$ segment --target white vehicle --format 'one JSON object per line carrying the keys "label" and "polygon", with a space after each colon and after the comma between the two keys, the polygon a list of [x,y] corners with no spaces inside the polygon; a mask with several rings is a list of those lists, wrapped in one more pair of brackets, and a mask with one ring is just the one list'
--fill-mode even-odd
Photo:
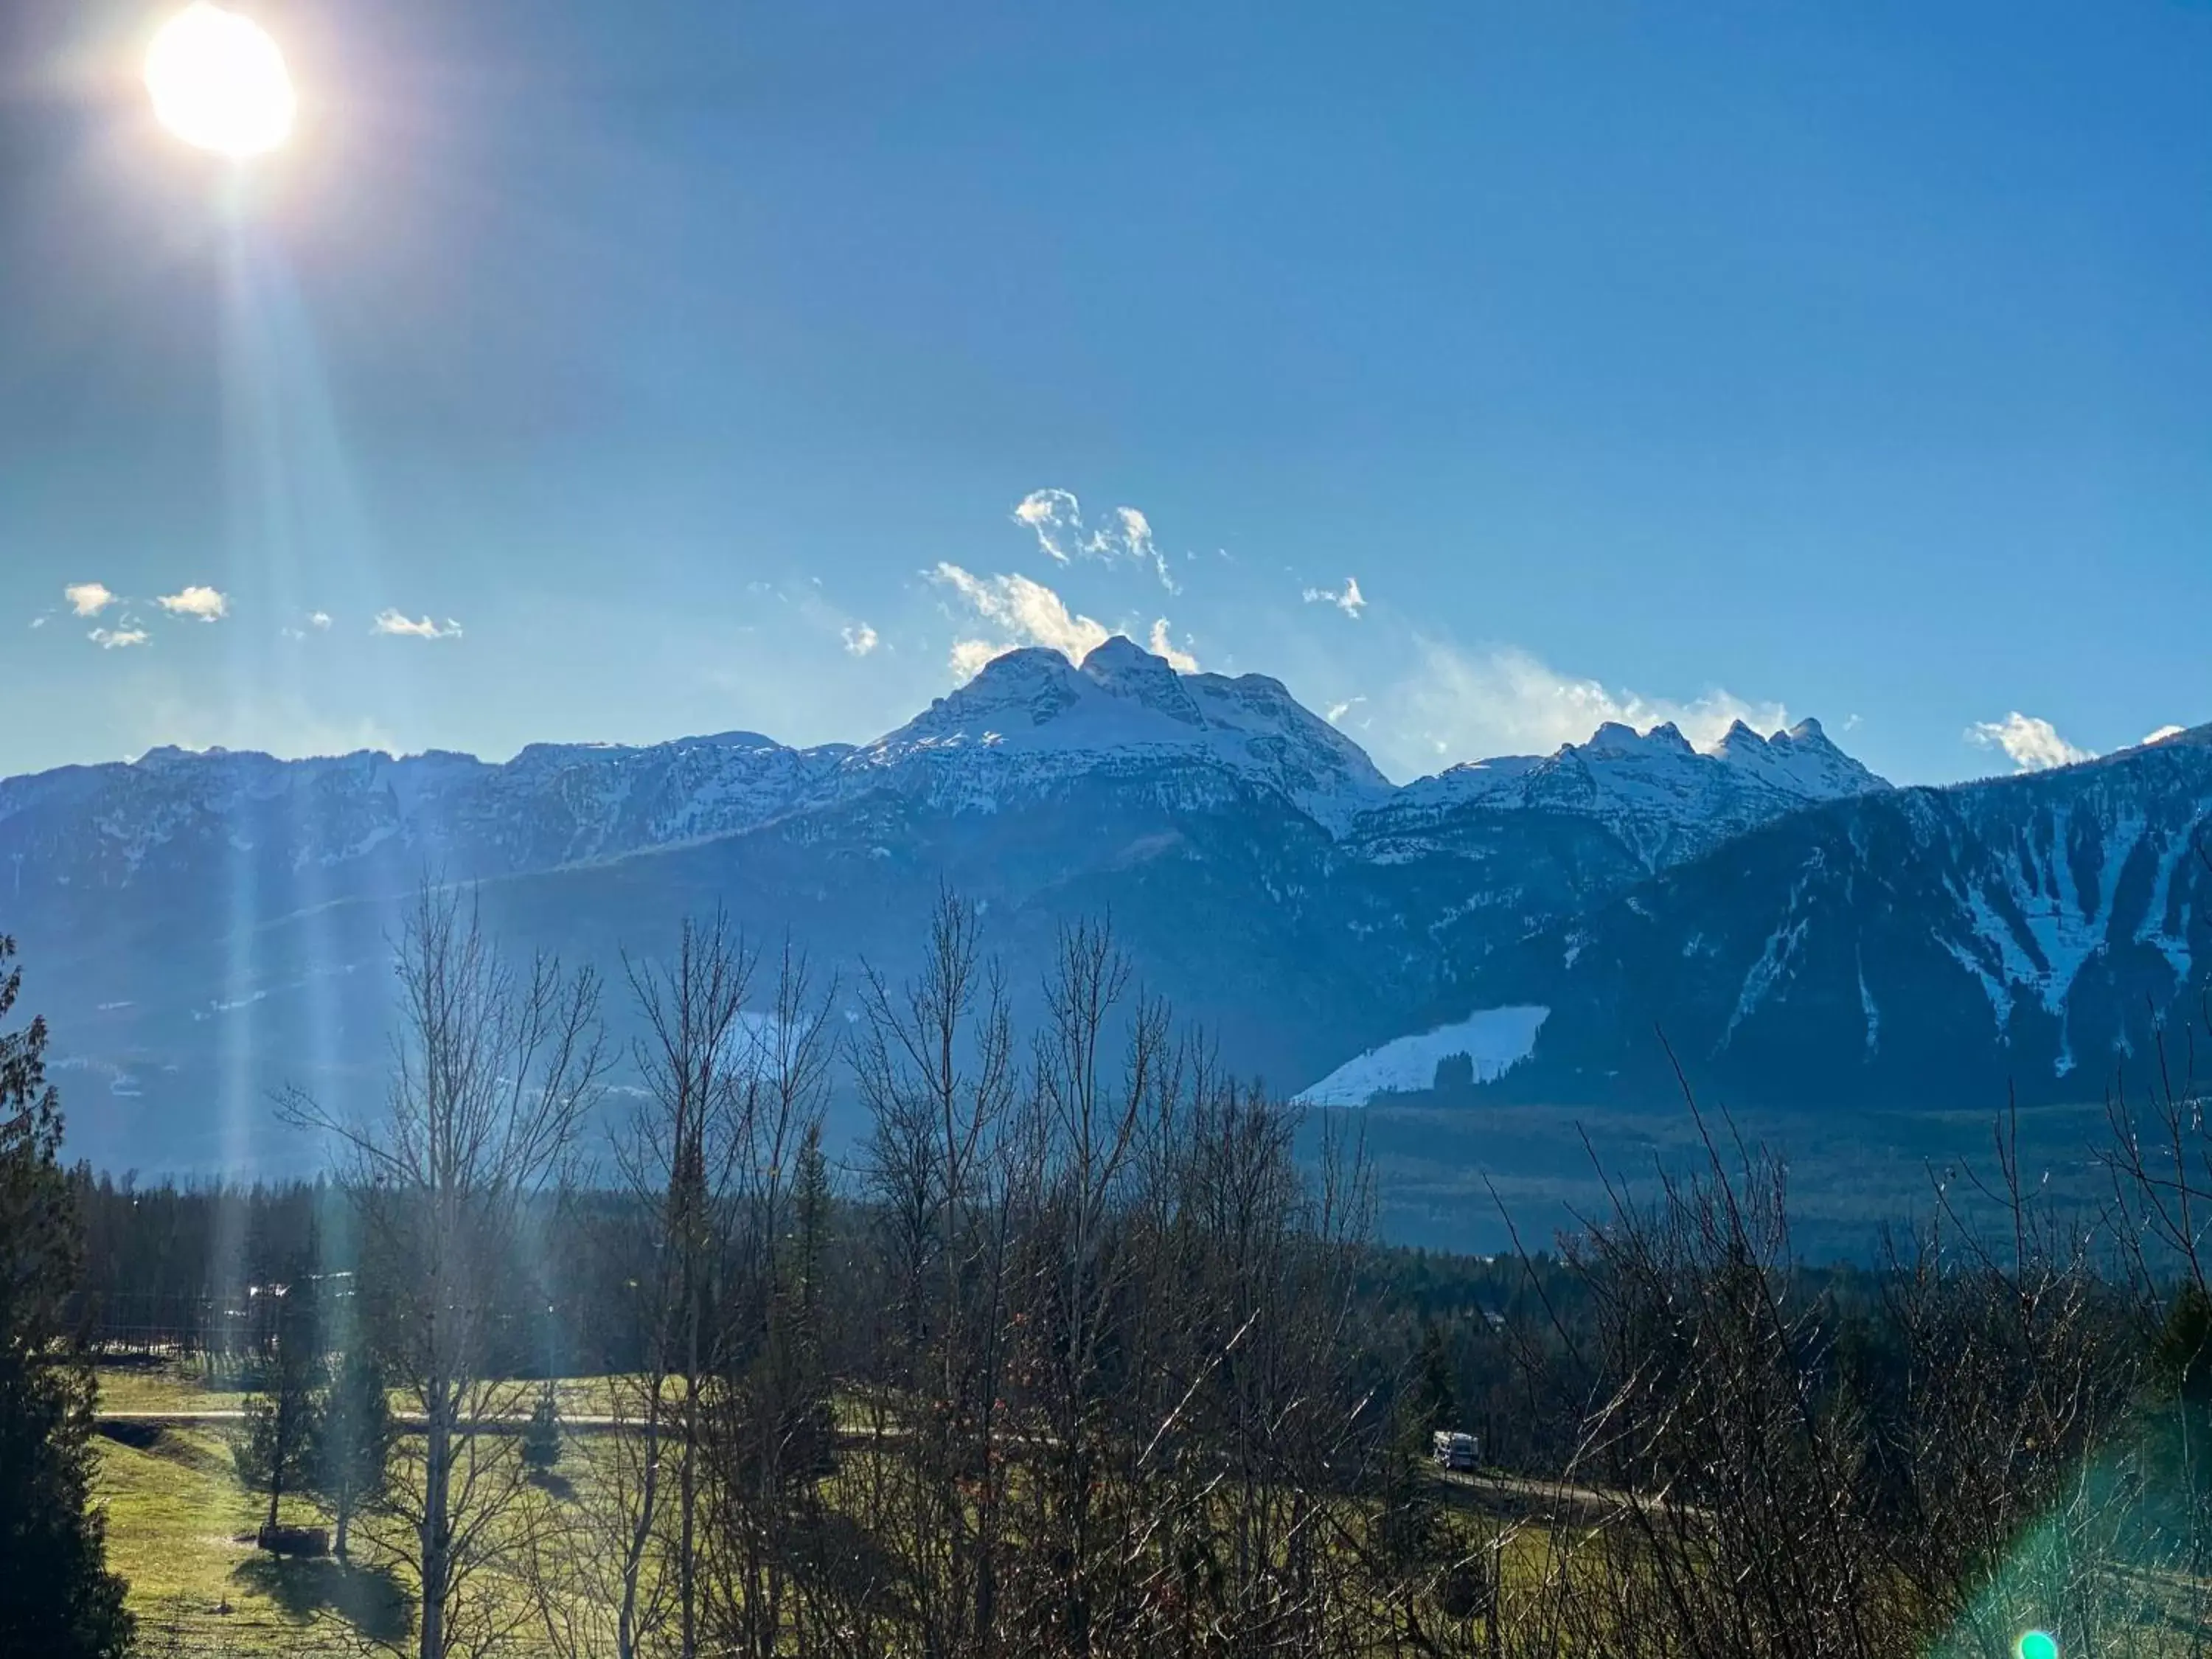
{"label": "white vehicle", "polygon": [[1478,1466],[1479,1443],[1474,1436],[1463,1432],[1437,1431],[1432,1437],[1432,1461],[1443,1469],[1472,1471]]}

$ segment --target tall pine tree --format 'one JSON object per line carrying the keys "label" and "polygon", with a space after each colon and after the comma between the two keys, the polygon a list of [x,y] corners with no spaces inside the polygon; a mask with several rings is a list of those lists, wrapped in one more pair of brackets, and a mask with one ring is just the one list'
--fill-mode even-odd
{"label": "tall pine tree", "polygon": [[348,1557],[352,1522],[363,1510],[375,1504],[386,1491],[394,1428],[383,1370],[368,1343],[357,1336],[336,1364],[317,1421],[313,1460],[313,1491],[336,1522],[336,1553],[342,1559]]}
{"label": "tall pine tree", "polygon": [[[43,1074],[46,1025],[36,1018],[25,1029],[0,1034],[0,1653],[66,1659],[106,1659],[125,1653],[132,1634],[122,1579],[105,1567],[103,1520],[89,1504],[94,1382],[69,1323],[67,1304],[78,1269],[80,1240],[73,1194],[58,1159],[64,1124],[57,1096]],[[21,985],[12,939],[0,937],[0,1021],[12,1011]]]}
{"label": "tall pine tree", "polygon": [[276,1548],[283,1494],[302,1491],[313,1482],[326,1365],[313,1276],[304,1270],[313,1258],[303,1258],[288,1279],[254,1286],[252,1296],[267,1300],[269,1327],[253,1395],[246,1401],[246,1433],[234,1448],[236,1469],[244,1486],[269,1497],[259,1538],[264,1548]]}

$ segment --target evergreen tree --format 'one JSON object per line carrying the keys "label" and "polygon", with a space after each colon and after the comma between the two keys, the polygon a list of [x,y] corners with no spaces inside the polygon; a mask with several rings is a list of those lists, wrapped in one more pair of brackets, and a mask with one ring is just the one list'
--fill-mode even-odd
{"label": "evergreen tree", "polygon": [[370,1346],[356,1340],[338,1360],[322,1403],[311,1461],[310,1487],[335,1521],[335,1551],[341,1559],[347,1555],[351,1522],[358,1514],[378,1501],[385,1488],[394,1430],[383,1370]]}
{"label": "evergreen tree", "polygon": [[[64,1124],[57,1095],[43,1076],[46,1025],[36,1018],[25,1029],[0,1035],[0,1654],[40,1655],[56,1659],[107,1659],[128,1650],[133,1622],[124,1608],[125,1581],[105,1568],[103,1518],[89,1505],[94,1382],[69,1325],[66,1304],[78,1269],[78,1223],[70,1182],[58,1162]],[[20,990],[20,969],[0,977],[0,1019],[12,1009]],[[13,939],[0,938],[0,968],[15,956]]]}
{"label": "evergreen tree", "polygon": [[817,1118],[807,1127],[798,1160],[795,1185],[793,1270],[795,1280],[787,1298],[795,1410],[784,1428],[793,1454],[790,1462],[796,1475],[805,1483],[833,1467],[836,1424],[823,1329],[826,1309],[823,1276],[832,1206],[829,1164],[822,1146],[822,1123]]}
{"label": "evergreen tree", "polygon": [[542,1389],[523,1433],[521,1452],[525,1462],[532,1471],[541,1474],[550,1472],[558,1465],[562,1451],[560,1426],[553,1385],[549,1380]]}
{"label": "evergreen tree", "polygon": [[1423,1316],[1414,1390],[1419,1419],[1429,1431],[1457,1431],[1458,1404],[1454,1367],[1439,1328],[1432,1319]]}
{"label": "evergreen tree", "polygon": [[312,1486],[320,1390],[325,1380],[325,1362],[313,1302],[313,1280],[297,1273],[288,1282],[256,1285],[254,1294],[271,1300],[268,1345],[262,1358],[258,1391],[246,1401],[246,1431],[233,1450],[238,1474],[248,1489],[269,1494],[263,1534],[265,1547],[277,1524],[282,1496]]}

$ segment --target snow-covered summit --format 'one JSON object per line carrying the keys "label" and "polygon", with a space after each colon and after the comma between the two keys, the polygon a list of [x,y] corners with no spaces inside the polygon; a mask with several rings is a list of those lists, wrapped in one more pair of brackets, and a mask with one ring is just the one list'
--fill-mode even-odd
{"label": "snow-covered summit", "polygon": [[1887,784],[1831,741],[1818,720],[1808,718],[1764,738],[1741,720],[1733,722],[1714,752],[1722,761],[1784,792],[1813,801],[1837,799],[1888,787]]}
{"label": "snow-covered summit", "polygon": [[1392,787],[1358,744],[1300,705],[1279,682],[1264,676],[1185,673],[1125,637],[1114,636],[1094,648],[1079,665],[1055,650],[1028,647],[994,659],[971,682],[935,702],[915,720],[855,751],[842,769],[847,781],[916,780],[939,801],[991,811],[1002,799],[1103,770],[1120,775],[1164,766],[1231,777],[1278,792],[1327,827],[1340,830],[1356,813],[1388,798]]}
{"label": "snow-covered summit", "polygon": [[1465,763],[1408,785],[1361,823],[1364,834],[1401,857],[1419,851],[1462,812],[1527,810],[1589,817],[1605,823],[1647,867],[1693,855],[1727,837],[1807,805],[1885,789],[1889,786],[1832,744],[1817,721],[1809,719],[1766,738],[1738,720],[1710,750],[1699,750],[1670,721],[1639,732],[1626,724],[1607,721],[1583,744],[1567,744],[1548,757],[1515,756]]}

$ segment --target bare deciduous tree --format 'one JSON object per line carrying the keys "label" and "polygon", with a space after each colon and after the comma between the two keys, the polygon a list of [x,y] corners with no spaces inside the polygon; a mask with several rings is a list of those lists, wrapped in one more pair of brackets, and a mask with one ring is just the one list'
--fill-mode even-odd
{"label": "bare deciduous tree", "polygon": [[295,1089],[282,1103],[287,1118],[336,1141],[343,1176],[363,1211],[364,1242],[392,1310],[386,1328],[388,1371],[422,1421],[418,1449],[401,1458],[385,1504],[397,1528],[386,1541],[416,1577],[422,1601],[413,1647],[421,1659],[488,1652],[530,1617],[527,1608],[491,1583],[523,1545],[531,1489],[510,1437],[488,1429],[526,1410],[526,1388],[505,1378],[495,1357],[507,1321],[521,1313],[510,1270],[538,1209],[561,1182],[605,1066],[597,981],[586,969],[569,974],[544,956],[517,969],[486,936],[474,898],[424,883],[397,943],[400,1006],[387,1098],[382,1113],[362,1117],[337,1113]]}

